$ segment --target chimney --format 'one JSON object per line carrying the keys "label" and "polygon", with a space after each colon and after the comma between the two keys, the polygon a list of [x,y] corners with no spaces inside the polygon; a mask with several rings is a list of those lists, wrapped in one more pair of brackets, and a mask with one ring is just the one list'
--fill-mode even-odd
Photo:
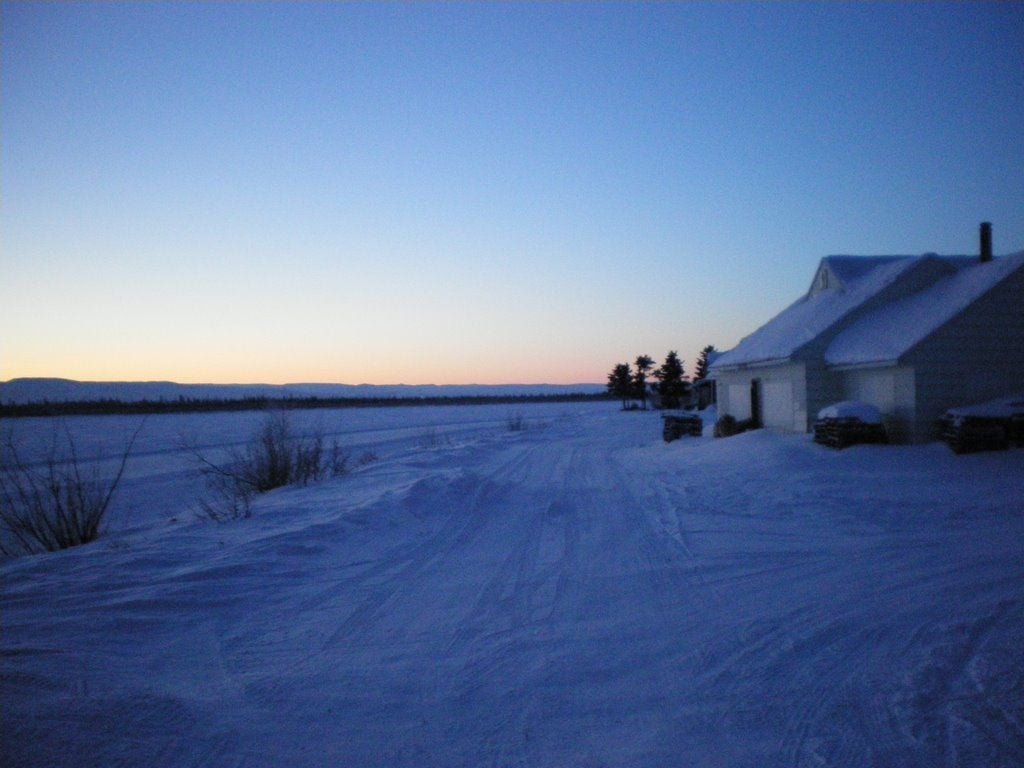
{"label": "chimney", "polygon": [[980,225],[980,263],[986,263],[992,261],[992,242],[991,223],[983,221]]}

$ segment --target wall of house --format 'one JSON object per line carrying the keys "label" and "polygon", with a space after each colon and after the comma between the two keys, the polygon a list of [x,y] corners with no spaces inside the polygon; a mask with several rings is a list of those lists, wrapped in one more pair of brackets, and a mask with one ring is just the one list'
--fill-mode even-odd
{"label": "wall of house", "polygon": [[883,368],[861,369],[843,371],[838,374],[843,392],[843,399],[856,400],[873,405],[881,412],[890,440],[894,442],[906,442],[913,438],[915,415],[915,371],[907,366],[889,366]]}
{"label": "wall of house", "polygon": [[757,380],[761,382],[762,419],[765,427],[789,431],[807,431],[805,367],[802,363],[790,363],[774,366],[759,367],[732,371],[716,371],[718,410],[720,416],[728,414],[739,420],[751,418],[751,403],[750,394],[752,381]]}
{"label": "wall of house", "polygon": [[834,372],[826,368],[823,362],[819,359],[814,361],[809,361],[806,365],[806,422],[803,429],[807,430],[811,429],[819,411],[823,408],[834,403],[847,399],[840,377]]}
{"label": "wall of house", "polygon": [[955,318],[940,328],[903,357],[916,370],[917,412],[913,427],[914,439],[919,441],[936,438],[935,423],[948,408],[980,402],[1024,391],[1024,269],[1011,275]]}

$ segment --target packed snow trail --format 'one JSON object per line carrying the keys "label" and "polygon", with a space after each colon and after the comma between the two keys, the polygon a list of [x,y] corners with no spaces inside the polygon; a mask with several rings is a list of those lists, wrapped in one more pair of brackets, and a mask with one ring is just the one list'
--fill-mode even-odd
{"label": "packed snow trail", "polygon": [[1024,761],[1024,571],[1024,450],[956,458],[940,445],[913,448],[865,447],[834,454],[801,438],[755,433],[728,439],[660,443],[656,415],[621,413],[589,407],[518,433],[500,433],[393,455],[336,482],[268,494],[251,520],[224,525],[193,523],[130,532],[79,550],[10,562],[3,569],[4,765],[282,766],[864,766],[1021,765]]}

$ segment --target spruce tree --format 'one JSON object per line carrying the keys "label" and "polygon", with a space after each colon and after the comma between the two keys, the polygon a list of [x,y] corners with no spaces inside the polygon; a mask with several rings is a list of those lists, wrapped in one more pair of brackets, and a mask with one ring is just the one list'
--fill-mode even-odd
{"label": "spruce tree", "polygon": [[629,365],[625,363],[621,363],[616,365],[608,376],[608,391],[611,395],[621,398],[624,410],[628,400],[632,396],[633,383]]}
{"label": "spruce tree", "polygon": [[658,381],[657,390],[661,397],[662,406],[666,408],[680,408],[687,389],[685,378],[683,361],[679,359],[677,351],[670,351],[661,367],[653,375]]}
{"label": "spruce tree", "polygon": [[710,357],[717,352],[714,346],[708,345],[702,349],[698,356],[694,380],[701,380],[707,378],[709,371],[710,361]]}
{"label": "spruce tree", "polygon": [[634,397],[641,400],[643,408],[647,410],[647,375],[654,363],[653,359],[646,355],[641,355],[636,358],[635,365],[636,369],[633,380],[634,386]]}

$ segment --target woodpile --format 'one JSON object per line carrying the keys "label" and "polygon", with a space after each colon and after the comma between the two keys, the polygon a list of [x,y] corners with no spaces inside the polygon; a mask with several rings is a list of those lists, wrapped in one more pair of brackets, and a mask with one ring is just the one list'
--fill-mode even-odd
{"label": "woodpile", "polygon": [[703,430],[703,421],[699,416],[687,414],[672,414],[663,416],[663,438],[665,442],[671,442],[685,436],[692,436],[701,437]]}
{"label": "woodpile", "polygon": [[879,423],[868,423],[854,417],[844,418],[820,418],[814,422],[814,442],[836,449],[841,449],[854,444],[873,443],[888,443],[885,427]]}
{"label": "woodpile", "polygon": [[956,454],[987,450],[1004,450],[1012,444],[1024,446],[1024,396],[1002,398],[978,405],[949,409],[940,420],[942,438]]}
{"label": "woodpile", "polygon": [[988,450],[1005,450],[1010,446],[1011,436],[1016,436],[1016,442],[1021,443],[1021,424],[1013,425],[1011,418],[969,417],[949,418],[942,419],[942,438],[956,454]]}

